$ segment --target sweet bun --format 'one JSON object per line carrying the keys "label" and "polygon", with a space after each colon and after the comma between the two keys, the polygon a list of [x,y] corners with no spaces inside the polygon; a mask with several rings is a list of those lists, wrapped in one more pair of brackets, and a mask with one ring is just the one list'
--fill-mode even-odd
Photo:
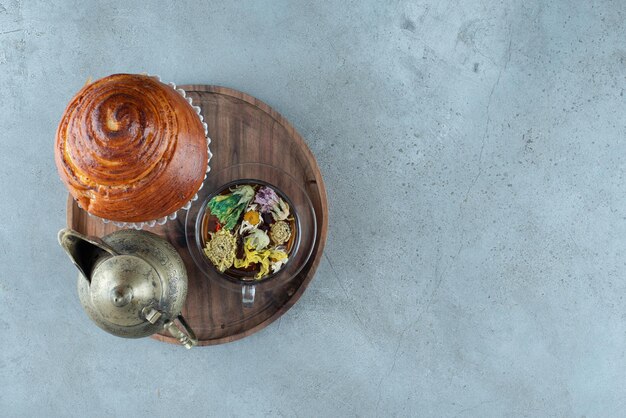
{"label": "sweet bun", "polygon": [[84,210],[103,219],[121,222],[144,222],[158,219],[174,213],[192,199],[201,186],[207,170],[208,152],[204,126],[197,112],[177,90],[151,76],[131,74],[115,74],[89,84],[82,88],[70,102],[64,112],[56,134],[55,160],[61,179]]}

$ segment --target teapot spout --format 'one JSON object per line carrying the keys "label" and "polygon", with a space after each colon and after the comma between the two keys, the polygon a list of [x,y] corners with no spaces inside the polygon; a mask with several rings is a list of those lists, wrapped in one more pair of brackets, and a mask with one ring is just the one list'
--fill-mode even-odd
{"label": "teapot spout", "polygon": [[104,256],[113,256],[118,254],[112,248],[99,239],[94,237],[88,237],[68,228],[59,231],[58,236],[59,243],[66,252],[73,263],[84,277],[89,281],[97,260]]}

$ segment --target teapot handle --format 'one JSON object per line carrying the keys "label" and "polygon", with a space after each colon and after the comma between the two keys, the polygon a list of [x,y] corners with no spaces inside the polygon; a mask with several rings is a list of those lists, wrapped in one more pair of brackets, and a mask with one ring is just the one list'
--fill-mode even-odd
{"label": "teapot handle", "polygon": [[196,345],[198,341],[195,334],[182,315],[178,315],[177,320],[180,325],[176,324],[175,322],[170,320],[166,321],[164,325],[164,329],[166,330],[183,345],[188,349]]}

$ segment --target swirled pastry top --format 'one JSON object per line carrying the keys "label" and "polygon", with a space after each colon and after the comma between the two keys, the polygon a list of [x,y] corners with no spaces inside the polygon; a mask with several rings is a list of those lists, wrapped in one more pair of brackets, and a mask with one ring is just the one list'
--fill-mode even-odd
{"label": "swirled pastry top", "polygon": [[82,208],[92,214],[105,219],[122,222],[139,222],[155,220],[174,213],[193,198],[201,186],[207,170],[208,153],[204,127],[196,111],[179,92],[150,75],[114,74],[84,86],[69,103],[63,115],[56,134],[55,160],[61,178]]}

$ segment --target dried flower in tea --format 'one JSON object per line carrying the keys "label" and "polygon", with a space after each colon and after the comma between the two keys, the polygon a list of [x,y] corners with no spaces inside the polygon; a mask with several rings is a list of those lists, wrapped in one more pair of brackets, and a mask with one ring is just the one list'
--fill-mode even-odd
{"label": "dried flower in tea", "polygon": [[228,229],[223,228],[214,233],[210,233],[210,239],[207,243],[204,249],[205,254],[221,273],[232,266],[236,257],[236,238]]}
{"label": "dried flower in tea", "polygon": [[206,236],[204,252],[212,264],[220,271],[241,280],[246,280],[253,275],[258,281],[266,278],[269,274],[278,272],[288,261],[294,246],[291,237],[297,233],[295,216],[291,216],[291,207],[272,187],[252,182],[229,189],[210,199],[207,205],[206,220],[202,223]]}
{"label": "dried flower in tea", "polygon": [[275,191],[269,187],[263,186],[257,191],[254,202],[259,204],[261,213],[266,213],[270,211],[278,202],[279,198]]}
{"label": "dried flower in tea", "polygon": [[246,268],[253,264],[257,264],[261,267],[255,278],[260,279],[269,274],[270,264],[287,259],[288,255],[282,250],[272,248],[260,251],[257,251],[250,242],[246,242],[244,246],[244,259],[235,259],[234,264],[235,268]]}
{"label": "dried flower in tea", "polygon": [[271,211],[273,218],[277,221],[282,221],[288,218],[290,213],[289,206],[283,199],[279,198],[278,202],[272,207]]}
{"label": "dried flower in tea", "polygon": [[284,221],[277,221],[271,226],[270,231],[270,236],[273,242],[279,245],[284,243],[288,241],[291,236],[291,229],[288,223]]}
{"label": "dried flower in tea", "polygon": [[243,211],[254,196],[254,189],[248,185],[244,185],[233,188],[231,194],[223,195],[218,195],[212,198],[208,204],[210,210],[213,215],[217,217],[224,228],[231,230],[235,227]]}
{"label": "dried flower in tea", "polygon": [[262,250],[267,247],[270,243],[270,239],[266,232],[258,229],[255,229],[246,237],[245,242],[251,245],[258,251]]}
{"label": "dried flower in tea", "polygon": [[[285,258],[281,258],[274,261],[270,263],[271,267],[272,273],[276,273],[277,272],[287,263],[288,259],[286,256]],[[283,247],[276,247],[276,250],[279,250],[285,252],[285,248]]]}
{"label": "dried flower in tea", "polygon": [[248,208],[243,217],[240,230],[240,234],[243,234],[247,232],[255,229],[264,222],[260,214],[257,210],[257,205],[253,204],[248,207]]}
{"label": "dried flower in tea", "polygon": [[259,213],[253,210],[249,210],[251,211],[246,212],[243,219],[252,225],[258,225],[260,222],[260,217]]}

